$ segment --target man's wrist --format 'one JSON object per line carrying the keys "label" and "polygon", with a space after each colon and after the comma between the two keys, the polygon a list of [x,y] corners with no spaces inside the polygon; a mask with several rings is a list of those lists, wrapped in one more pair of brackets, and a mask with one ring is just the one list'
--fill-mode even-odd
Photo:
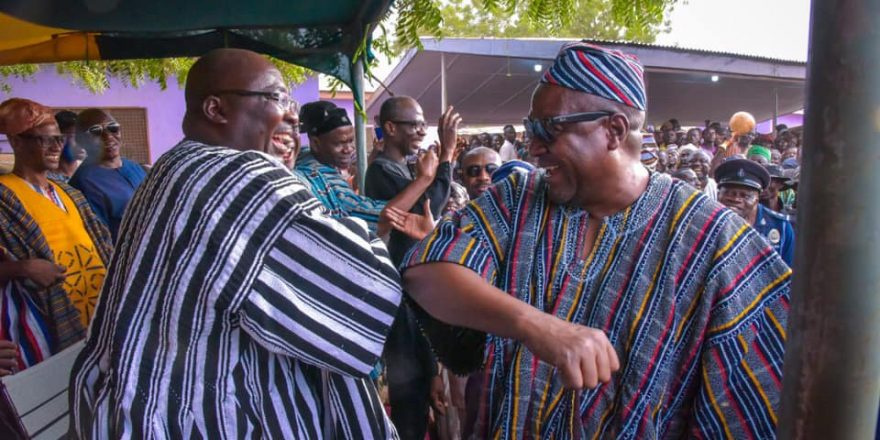
{"label": "man's wrist", "polygon": [[416,177],[415,181],[420,184],[425,185],[430,185],[433,181],[435,177],[434,175],[425,175],[423,174]]}
{"label": "man's wrist", "polygon": [[545,313],[524,303],[528,308],[523,308],[521,312],[514,316],[512,324],[513,333],[512,338],[528,346],[529,341],[533,335],[541,329],[541,322],[545,317]]}

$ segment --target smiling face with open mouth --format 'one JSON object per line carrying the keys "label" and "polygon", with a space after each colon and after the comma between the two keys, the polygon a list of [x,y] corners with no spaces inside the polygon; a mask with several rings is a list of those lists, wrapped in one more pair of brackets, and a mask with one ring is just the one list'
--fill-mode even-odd
{"label": "smiling face with open mouth", "polygon": [[[596,197],[594,184],[600,180],[608,165],[606,164],[608,139],[605,128],[606,117],[601,117],[594,120],[544,127],[553,139],[549,140],[536,136],[532,137],[529,154],[536,159],[538,166],[545,177],[548,187],[548,194],[553,203],[578,206],[585,206]],[[540,119],[551,118],[555,116],[608,110],[600,107],[602,103],[593,97],[553,85],[542,85],[534,92],[529,118]]]}
{"label": "smiling face with open mouth", "polygon": [[271,139],[271,147],[269,153],[276,157],[289,168],[293,168],[300,148],[299,129],[299,119],[297,113],[292,111],[287,113],[281,123],[279,123],[274,132]]}
{"label": "smiling face with open mouth", "polygon": [[18,164],[19,160],[26,168],[39,173],[57,170],[59,165],[63,146],[63,138],[57,124],[53,123],[45,124],[16,135],[20,140],[20,146],[15,149],[15,159]]}

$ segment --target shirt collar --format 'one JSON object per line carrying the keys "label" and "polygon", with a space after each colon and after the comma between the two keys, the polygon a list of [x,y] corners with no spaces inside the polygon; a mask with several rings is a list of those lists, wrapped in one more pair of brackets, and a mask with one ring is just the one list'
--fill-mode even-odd
{"label": "shirt collar", "polygon": [[[611,236],[623,235],[642,230],[662,205],[672,186],[672,178],[663,173],[651,172],[646,189],[630,206],[604,219],[607,234]],[[587,215],[586,211],[580,208],[566,207],[566,214],[570,216]]]}

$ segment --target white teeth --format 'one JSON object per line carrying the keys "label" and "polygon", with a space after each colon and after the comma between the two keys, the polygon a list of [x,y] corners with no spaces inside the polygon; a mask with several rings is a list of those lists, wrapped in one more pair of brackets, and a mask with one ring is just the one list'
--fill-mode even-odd
{"label": "white teeth", "polygon": [[558,168],[558,166],[545,166],[540,168],[540,170],[546,175],[551,175],[554,170]]}

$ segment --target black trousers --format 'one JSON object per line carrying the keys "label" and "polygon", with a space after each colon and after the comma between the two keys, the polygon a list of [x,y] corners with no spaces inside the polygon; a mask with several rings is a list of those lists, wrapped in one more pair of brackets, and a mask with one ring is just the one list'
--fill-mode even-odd
{"label": "black trousers", "polygon": [[387,338],[384,355],[391,412],[390,417],[402,440],[421,440],[425,438],[427,428],[431,381],[436,374],[436,362],[427,340],[421,332],[411,311],[404,301],[400,308]]}

